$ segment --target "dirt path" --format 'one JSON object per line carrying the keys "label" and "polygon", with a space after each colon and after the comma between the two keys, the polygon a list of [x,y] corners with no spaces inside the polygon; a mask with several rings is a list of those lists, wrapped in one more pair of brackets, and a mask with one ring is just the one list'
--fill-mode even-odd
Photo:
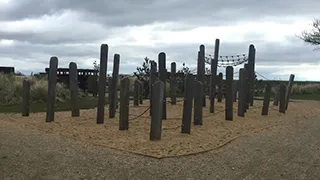
{"label": "dirt path", "polygon": [[37,131],[25,129],[24,130],[13,127],[8,128],[0,125],[0,179],[15,179],[24,180],[28,179],[32,180],[43,179],[49,180],[54,179],[122,179],[194,179],[198,180],[205,179],[245,179],[247,180],[252,179],[256,180],[261,179],[286,179],[290,180],[299,179],[304,179],[313,180],[320,179],[320,116],[319,118],[305,119],[263,130],[245,137],[241,137],[219,149],[198,155],[176,158],[171,158],[159,160],[112,150],[104,147],[95,146],[90,144],[60,137],[56,135],[51,135],[41,136]]}

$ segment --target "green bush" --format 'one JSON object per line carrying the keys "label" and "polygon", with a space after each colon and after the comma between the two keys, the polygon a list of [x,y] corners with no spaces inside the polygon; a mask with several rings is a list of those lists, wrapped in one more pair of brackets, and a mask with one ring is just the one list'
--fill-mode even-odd
{"label": "green bush", "polygon": [[[46,77],[24,76],[18,76],[6,74],[0,74],[0,105],[20,104],[21,103],[22,83],[24,79],[28,79],[30,83],[30,99],[31,103],[44,102],[46,102],[48,98],[48,83]],[[64,86],[59,83],[57,83],[56,90],[56,97],[57,101],[65,101],[70,99],[70,91],[64,87]]]}

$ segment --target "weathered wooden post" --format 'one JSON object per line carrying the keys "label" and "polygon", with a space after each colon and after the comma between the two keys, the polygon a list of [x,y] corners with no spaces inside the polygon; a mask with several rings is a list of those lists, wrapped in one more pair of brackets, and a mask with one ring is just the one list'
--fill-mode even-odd
{"label": "weathered wooden post", "polygon": [[273,103],[274,106],[278,106],[279,98],[280,95],[279,92],[280,94],[279,87],[278,85],[275,89]]}
{"label": "weathered wooden post", "polygon": [[[202,45],[200,45],[198,54],[198,58],[197,75],[197,81],[200,81],[203,87],[204,85],[205,87],[205,47],[202,43]],[[203,102],[203,107],[207,106],[206,105],[206,96],[203,92],[203,99],[202,104]],[[204,86],[203,88],[202,87],[204,93]]]}
{"label": "weathered wooden post", "polygon": [[48,96],[47,107],[46,118],[46,122],[50,122],[54,121],[54,119],[55,107],[54,109],[56,98],[56,89],[57,77],[58,59],[57,57],[52,57],[51,56],[50,61],[48,76]]}
{"label": "weathered wooden post", "polygon": [[218,93],[217,100],[218,102],[222,102],[222,94],[223,80],[223,73],[220,72],[218,75],[219,79],[218,84]]}
{"label": "weathered wooden post", "polygon": [[233,80],[233,68],[232,66],[228,66],[227,68],[226,66],[226,81],[225,81],[226,86],[225,95],[226,93],[225,106],[225,120],[233,120],[233,97],[232,92],[233,86],[232,88]]}
{"label": "weathered wooden post", "polygon": [[108,83],[108,104],[112,103],[111,102],[112,92],[112,77],[107,77]]}
{"label": "weathered wooden post", "polygon": [[233,102],[237,102],[237,98],[238,86],[238,81],[234,81],[233,84]]}
{"label": "weathered wooden post", "polygon": [[134,105],[134,106],[138,106],[139,104],[140,90],[140,86],[139,88],[140,83],[139,80],[135,80],[134,83],[134,103],[133,101]]}
{"label": "weathered wooden post", "polygon": [[119,71],[120,55],[118,54],[114,54],[114,59],[113,70],[111,84],[111,89],[109,91],[110,98],[109,99],[109,118],[114,118],[116,113],[116,109],[118,96],[117,90],[118,92],[117,86],[118,88],[118,77]]}
{"label": "weathered wooden post", "polygon": [[181,129],[181,133],[186,133],[190,134],[191,128],[191,123],[192,109],[193,97],[193,93],[194,79],[193,75],[189,74],[186,75],[185,88],[184,96],[183,111],[182,124]]}
{"label": "weathered wooden post", "polygon": [[152,91],[153,91],[152,96],[152,102],[153,102],[151,119],[150,136],[150,140],[159,140],[161,139],[162,127],[162,116],[163,100],[164,92],[163,94],[164,88],[164,83],[161,81],[157,81],[153,84]]}
{"label": "weathered wooden post", "polygon": [[177,87],[176,82],[176,63],[174,62],[171,63],[171,68],[170,83],[170,90],[171,100],[171,104],[174,105],[176,104],[176,92],[177,88],[175,87]]}
{"label": "weathered wooden post", "polygon": [[104,122],[104,118],[105,94],[105,90],[106,78],[106,74],[108,58],[108,46],[107,44],[103,44],[101,45],[100,54],[100,65],[99,76],[98,95],[97,115],[96,123],[99,124],[103,124]]}
{"label": "weathered wooden post", "polygon": [[139,81],[140,82],[139,85],[139,92],[140,90],[139,99],[139,104],[143,104],[143,94],[144,90],[143,87],[143,83]]}
{"label": "weathered wooden post", "polygon": [[77,64],[74,62],[70,62],[69,65],[69,87],[71,95],[70,103],[71,105],[71,116],[74,117],[78,117],[80,116],[80,112],[78,104],[78,77]]}
{"label": "weathered wooden post", "polygon": [[30,108],[30,82],[26,79],[23,80],[22,91],[22,116],[29,116]]}
{"label": "weathered wooden post", "polygon": [[120,83],[120,108],[119,121],[120,119],[119,126],[119,130],[128,130],[129,128],[129,92],[130,80],[127,76],[126,78],[122,79]]}
{"label": "weathered wooden post", "polygon": [[250,72],[249,65],[247,64],[244,65],[245,71],[245,80],[246,84],[245,93],[245,112],[249,109],[250,93],[250,89],[249,74]]}
{"label": "weathered wooden post", "polygon": [[248,60],[248,80],[249,84],[248,101],[248,105],[253,106],[253,97],[254,93],[255,75],[255,55],[256,51],[254,45],[252,44],[251,43],[249,47]]}
{"label": "weathered wooden post", "polygon": [[157,78],[156,74],[157,70],[157,63],[154,61],[152,61],[150,62],[151,66],[150,71],[149,86],[149,98],[150,108],[149,112],[151,117],[152,111],[152,92],[153,94],[152,90],[154,88],[152,88],[154,83],[156,82]]}
{"label": "weathered wooden post", "polygon": [[285,113],[285,104],[286,104],[285,100],[286,88],[284,84],[281,84],[279,89],[280,93],[279,91],[280,99],[279,112],[281,113]]}
{"label": "weathered wooden post", "polygon": [[216,90],[216,81],[217,69],[219,53],[220,40],[218,39],[215,40],[214,58],[212,59],[211,60],[211,68],[210,85],[210,113],[214,113],[215,94]]}
{"label": "weathered wooden post", "polygon": [[295,75],[293,74],[291,74],[289,80],[286,91],[285,102],[285,110],[289,109],[288,108],[288,106],[289,102],[292,89],[292,87]]}
{"label": "weathered wooden post", "polygon": [[166,68],[166,54],[164,52],[160,52],[158,56],[159,76],[159,80],[163,82],[164,84],[164,89],[163,94],[164,92],[163,98],[162,119],[167,119],[166,106],[166,73],[167,75]]}
{"label": "weathered wooden post", "polygon": [[195,81],[194,85],[195,89],[193,93],[194,93],[194,125],[202,125],[202,121],[203,109],[202,110],[203,102],[203,95],[202,97],[203,91],[203,86],[201,82],[199,81]]}
{"label": "weathered wooden post", "polygon": [[264,97],[262,110],[261,115],[268,115],[269,106],[270,100],[271,86],[270,82],[268,82],[265,87]]}
{"label": "weathered wooden post", "polygon": [[239,117],[243,117],[245,116],[244,112],[245,108],[244,106],[245,104],[244,100],[245,96],[245,69],[243,68],[242,67],[239,71],[239,89],[238,106],[238,115]]}

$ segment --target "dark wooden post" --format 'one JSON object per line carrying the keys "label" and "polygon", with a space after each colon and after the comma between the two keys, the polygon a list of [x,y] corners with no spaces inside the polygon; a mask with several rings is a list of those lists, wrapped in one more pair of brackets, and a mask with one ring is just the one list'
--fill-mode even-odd
{"label": "dark wooden post", "polygon": [[140,90],[139,99],[139,104],[143,104],[143,95],[144,89],[143,88],[143,84],[141,81],[139,84],[139,92]]}
{"label": "dark wooden post", "polygon": [[269,105],[270,101],[271,85],[270,83],[267,83],[265,87],[264,97],[262,111],[261,115],[268,115]]}
{"label": "dark wooden post", "polygon": [[30,84],[28,80],[24,79],[23,81],[22,90],[22,116],[29,116],[30,108]]}
{"label": "dark wooden post", "polygon": [[150,62],[151,66],[150,72],[149,85],[149,98],[150,108],[149,113],[150,111],[150,117],[152,113],[152,92],[153,94],[152,90],[154,88],[152,88],[154,83],[156,82],[157,78],[156,74],[157,70],[157,63],[154,61],[152,61]]}
{"label": "dark wooden post", "polygon": [[167,75],[166,68],[166,54],[164,52],[160,52],[162,53],[159,53],[158,57],[159,75],[159,80],[163,82],[164,84],[164,89],[163,94],[164,92],[163,98],[162,119],[167,119],[166,106],[166,73]]}
{"label": "dark wooden post", "polygon": [[120,115],[119,113],[120,119],[119,126],[119,130],[128,130],[129,128],[129,93],[130,79],[126,77],[127,78],[122,79],[120,83]]}
{"label": "dark wooden post", "polygon": [[108,58],[108,46],[107,44],[103,44],[101,45],[100,56],[100,65],[99,76],[98,95],[97,115],[96,123],[99,124],[103,124],[104,122],[104,115],[105,97],[105,90],[106,78],[106,74]]}
{"label": "dark wooden post", "polygon": [[194,79],[193,75],[189,74],[186,75],[184,98],[183,109],[182,125],[181,128],[181,133],[186,133],[190,134],[191,128],[191,121],[192,111],[193,97],[193,93]]}
{"label": "dark wooden post", "polygon": [[[200,45],[198,54],[198,58],[197,75],[197,81],[200,81],[203,87],[204,85],[205,87],[205,47],[202,43],[202,45]],[[203,102],[203,107],[207,106],[206,105],[206,96],[203,92],[203,99],[202,104]],[[203,88],[202,87],[204,93],[204,86]]]}
{"label": "dark wooden post", "polygon": [[248,62],[248,80],[249,84],[248,101],[248,105],[253,106],[253,98],[254,92],[255,74],[255,55],[256,51],[254,46],[252,43],[249,47]]}
{"label": "dark wooden post", "polygon": [[57,77],[58,59],[57,57],[51,57],[50,61],[48,77],[48,94],[47,109],[46,118],[46,122],[53,122],[54,120],[55,107],[54,109],[56,98],[56,89]]}
{"label": "dark wooden post", "polygon": [[237,102],[237,98],[238,86],[237,81],[234,81],[233,84],[233,102]]}
{"label": "dark wooden post", "polygon": [[194,85],[195,89],[194,94],[194,125],[202,125],[202,118],[203,112],[202,108],[203,104],[203,95],[202,97],[203,91],[203,86],[201,82],[199,81],[195,81]]}
{"label": "dark wooden post", "polygon": [[152,89],[153,93],[152,94],[152,104],[153,102],[152,109],[151,121],[150,134],[150,140],[159,140],[161,139],[162,127],[162,116],[163,100],[164,92],[163,94],[164,88],[164,83],[161,81],[156,81],[153,85]]}
{"label": "dark wooden post", "polygon": [[244,107],[245,101],[244,103],[245,93],[245,69],[243,68],[242,67],[239,71],[239,89],[238,106],[238,116],[243,117],[245,116],[244,111],[245,108]]}
{"label": "dark wooden post", "polygon": [[110,105],[112,97],[112,77],[107,77],[108,83],[108,104]]}
{"label": "dark wooden post", "polygon": [[231,66],[227,66],[229,67],[226,67],[226,87],[225,94],[226,92],[225,107],[225,120],[233,120],[233,97],[232,92],[233,86],[232,88],[233,80],[233,67]]}
{"label": "dark wooden post", "polygon": [[284,84],[281,84],[280,87],[279,92],[280,90],[279,95],[280,93],[280,99],[279,112],[281,113],[285,113],[285,100],[286,88]]}
{"label": "dark wooden post", "polygon": [[216,82],[217,69],[219,53],[220,40],[218,39],[215,40],[214,58],[212,59],[211,60],[211,68],[210,85],[210,113],[214,113],[215,94],[216,90]]}
{"label": "dark wooden post", "polygon": [[245,92],[245,113],[249,108],[249,103],[250,99],[249,94],[250,96],[249,90],[250,92],[249,78],[249,74],[250,72],[249,65],[247,64],[244,65],[245,71],[245,81],[246,85]]}
{"label": "dark wooden post", "polygon": [[111,94],[109,93],[111,96],[110,95],[109,110],[109,118],[114,118],[116,113],[116,109],[118,97],[118,92],[117,94],[118,88],[118,77],[119,71],[120,55],[118,54],[114,54],[114,60],[113,69],[111,85],[111,89],[108,91],[112,93]]}
{"label": "dark wooden post", "polygon": [[134,106],[138,106],[139,104],[140,89],[139,84],[140,84],[139,80],[135,80],[134,83]]}
{"label": "dark wooden post", "polygon": [[218,93],[217,100],[218,102],[222,102],[222,93],[223,79],[223,73],[219,73],[218,78],[219,76],[218,87]]}
{"label": "dark wooden post", "polygon": [[289,102],[292,89],[292,87],[295,75],[293,74],[291,74],[289,80],[288,85],[286,90],[285,105],[285,110],[289,109],[288,108],[288,106]]}
{"label": "dark wooden post", "polygon": [[171,68],[170,83],[170,90],[171,100],[171,104],[174,105],[176,104],[176,92],[177,88],[175,87],[177,87],[176,82],[176,63],[174,62],[171,63]]}
{"label": "dark wooden post", "polygon": [[78,77],[77,64],[74,62],[70,62],[69,65],[69,85],[71,96],[70,105],[71,103],[71,116],[74,117],[78,117],[80,116],[80,112],[78,104]]}

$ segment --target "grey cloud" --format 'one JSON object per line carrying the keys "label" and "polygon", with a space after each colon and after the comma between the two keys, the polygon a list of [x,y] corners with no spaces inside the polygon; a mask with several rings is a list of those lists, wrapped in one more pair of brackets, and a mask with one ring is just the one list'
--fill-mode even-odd
{"label": "grey cloud", "polygon": [[317,14],[320,1],[308,0],[303,1],[297,0],[286,0],[281,1],[275,0],[264,1],[248,0],[238,1],[240,0],[221,0],[217,1],[207,0],[170,0],[166,1],[160,0],[138,0],[134,1],[128,0],[106,1],[102,0],[89,1],[85,0],[54,0],[44,3],[40,0],[26,0],[22,2],[14,1],[12,7],[2,9],[3,12],[1,18],[3,20],[10,20],[20,19],[28,17],[37,17],[46,14],[51,14],[55,12],[69,9],[83,13],[88,20],[116,26],[136,25],[147,24],[157,21],[171,21],[192,22],[196,25],[198,23],[205,25],[229,24],[237,21],[256,20],[260,20],[267,16],[284,16],[301,14],[313,16]]}

